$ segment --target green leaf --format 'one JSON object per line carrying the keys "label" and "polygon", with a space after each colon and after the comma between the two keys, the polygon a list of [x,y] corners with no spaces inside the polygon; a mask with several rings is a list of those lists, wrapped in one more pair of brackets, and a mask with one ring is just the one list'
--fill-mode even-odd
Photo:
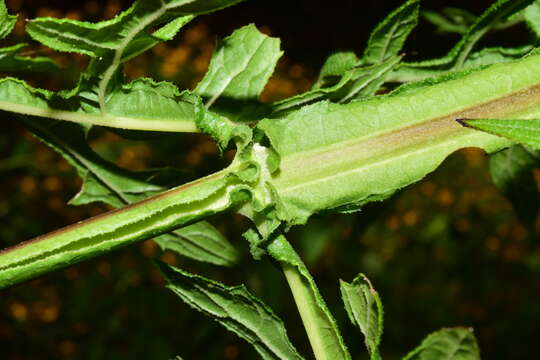
{"label": "green leaf", "polygon": [[366,346],[370,354],[370,359],[377,360],[381,358],[379,352],[379,346],[383,330],[383,307],[379,296],[365,275],[361,274],[350,283],[340,280],[340,288],[344,305],[350,320],[355,325],[359,327],[364,337]]}
{"label": "green leaf", "polygon": [[[257,100],[274,70],[276,64],[282,53],[279,39],[267,36],[259,32],[252,23],[237,30],[218,45],[211,60],[208,71],[205,76],[197,86],[194,92],[207,99],[206,107],[212,106],[220,97],[245,102]],[[240,103],[235,105],[239,107]]]}
{"label": "green leaf", "polygon": [[537,109],[537,83],[540,79],[540,74],[534,70],[540,65],[540,56],[530,56],[516,62],[497,64],[482,70],[468,72],[431,85],[374,97],[344,105],[320,102],[276,118],[263,119],[257,126],[268,138],[272,147],[280,157],[280,170],[269,182],[275,190],[279,219],[290,224],[303,224],[311,214],[323,211],[356,211],[368,202],[385,199],[397,190],[421,179],[436,168],[451,153],[463,147],[473,146],[480,147],[489,152],[498,150],[509,145],[510,141],[460,127],[455,118],[460,117],[487,117],[496,114],[503,118],[519,114],[528,117],[535,116]]}
{"label": "green leaf", "polygon": [[201,106],[199,98],[187,91],[181,92],[171,83],[163,82],[155,82],[149,79],[141,78],[120,87],[108,97],[106,104],[108,113],[101,115],[97,95],[91,92],[83,92],[78,95],[63,93],[56,94],[45,90],[33,88],[21,80],[10,78],[0,79],[0,109],[30,115],[77,122],[82,124],[97,125],[129,129],[157,131],[197,131],[196,122],[197,114]]}
{"label": "green leaf", "polygon": [[408,1],[388,15],[382,22],[378,24],[371,34],[362,59],[365,64],[374,64],[381,63],[399,54],[405,41],[409,34],[416,25],[418,18],[419,0],[408,0]]}
{"label": "green leaf", "polygon": [[226,149],[231,140],[234,140],[239,150],[241,150],[249,144],[252,139],[252,130],[248,125],[240,123],[234,122],[223,116],[207,111],[201,110],[197,120],[197,127],[202,131],[212,136],[217,142],[222,152],[225,148]]}
{"label": "green leaf", "polygon": [[268,244],[267,251],[272,257],[281,264],[285,275],[290,286],[311,343],[312,348],[317,359],[328,359],[339,360],[350,359],[350,356],[341,336],[336,323],[307,268],[289,243],[283,235],[279,235]]}
{"label": "green leaf", "polygon": [[[162,41],[171,39],[194,15],[208,13],[240,2],[243,0],[138,0],[132,7],[110,20],[92,23],[67,19],[39,18],[32,20],[27,26],[27,32],[36,40],[56,50],[85,54],[94,58],[85,72],[78,87],[78,91],[88,91],[97,95],[100,112],[105,115],[108,111],[107,105],[108,95],[120,86],[119,78],[119,68],[126,61]],[[165,25],[156,31],[155,35],[148,32],[150,28],[159,26],[165,23]]]}
{"label": "green leaf", "polygon": [[394,75],[393,79],[402,82],[424,79],[448,71],[462,69],[472,52],[474,47],[485,34],[507,20],[512,16],[531,4],[535,0],[498,0],[481,15],[477,19],[475,23],[471,25],[459,42],[454,46],[446,56],[440,58],[417,62],[409,63],[404,63],[398,71]]}
{"label": "green leaf", "polygon": [[313,88],[319,88],[333,85],[338,82],[340,78],[355,67],[359,65],[360,61],[353,52],[339,52],[329,56],[326,60],[322,67],[317,81]]}
{"label": "green leaf", "polygon": [[51,59],[44,57],[31,57],[19,55],[20,50],[27,46],[24,44],[18,44],[8,47],[0,48],[0,72],[15,72],[19,73],[24,72],[44,72],[56,70],[58,69],[57,64]]}
{"label": "green leaf", "polygon": [[0,0],[0,39],[3,39],[12,32],[17,20],[17,16],[15,15],[9,15],[4,0]]}
{"label": "green leaf", "polygon": [[540,119],[460,119],[457,121],[466,126],[500,136],[504,137],[531,147],[536,150],[540,150]]}
{"label": "green leaf", "polygon": [[[390,73],[399,63],[401,57],[393,57],[379,64],[360,67],[354,67],[345,72],[339,79],[337,83],[328,87],[315,88],[307,92],[276,102],[271,105],[273,116],[284,111],[289,111],[300,108],[302,106],[322,100],[329,100],[334,102],[345,103],[354,100],[373,95],[386,79],[386,75]],[[335,70],[339,70],[336,66]]]}
{"label": "green leaf", "polygon": [[[142,49],[146,46],[134,47],[133,43],[142,43],[151,42],[151,38],[162,41],[171,39],[183,25],[189,21],[193,15],[211,12],[240,2],[243,0],[163,0],[138,0],[127,10],[112,19],[95,23],[66,19],[61,19],[45,17],[31,20],[27,25],[27,32],[31,37],[45,45],[59,51],[80,53],[96,58],[113,51],[118,60],[133,57],[135,52],[140,52],[141,50],[134,51],[135,48]],[[174,22],[165,28],[158,29],[155,35],[148,32],[151,27],[159,26],[172,20]],[[132,51],[126,52],[127,48]]]}
{"label": "green leaf", "polygon": [[238,252],[222,234],[213,226],[204,220],[155,238],[154,240],[162,250],[169,250],[196,260],[224,266],[232,266],[238,263],[240,257]]}
{"label": "green leaf", "polygon": [[[27,117],[23,121],[37,136],[63,156],[77,171],[83,181],[82,190],[69,202],[74,205],[80,205],[95,202],[103,202],[115,207],[119,207],[139,201],[162,192],[173,186],[178,185],[186,181],[186,176],[180,171],[171,168],[155,169],[137,172],[132,172],[122,169],[111,163],[104,160],[88,146],[85,130],[77,124]],[[199,261],[209,262],[218,265],[230,266],[236,263],[239,257],[237,250],[211,225],[202,221],[154,239],[163,250],[170,250]]]}
{"label": "green leaf", "polygon": [[474,23],[476,19],[475,15],[464,9],[449,7],[444,9],[440,12],[428,10],[421,10],[421,17],[437,27],[437,33],[454,33],[465,34],[470,25]]}
{"label": "green leaf", "polygon": [[184,26],[192,20],[195,16],[182,16],[164,25],[160,28],[150,34],[144,32],[139,34],[132,40],[129,43],[126,47],[121,57],[121,62],[123,63],[153,47],[161,42],[172,40]]}
{"label": "green leaf", "polygon": [[497,47],[495,48],[486,48],[480,51],[472,53],[467,59],[462,68],[475,68],[487,65],[498,63],[511,61],[519,59],[530,53],[535,48],[530,45],[518,46],[520,47],[510,48]]}
{"label": "green leaf", "polygon": [[353,74],[350,81],[341,88],[329,96],[330,100],[338,99],[338,103],[345,103],[374,95],[377,90],[381,87],[386,80],[388,74],[397,67],[401,59],[399,55],[388,59],[378,64],[360,69]]}
{"label": "green leaf", "polygon": [[491,156],[489,163],[491,176],[495,184],[505,195],[511,202],[519,217],[527,224],[533,225],[539,215],[540,207],[540,196],[532,170],[540,165],[540,152],[532,150],[520,145],[516,145],[508,149],[496,153]]}
{"label": "green leaf", "polygon": [[538,38],[540,38],[540,2],[535,1],[524,10],[524,18],[526,23],[532,31],[536,36]]}
{"label": "green leaf", "polygon": [[282,321],[262,301],[251,295],[244,286],[229,287],[222,284],[162,263],[157,264],[168,283],[167,287],[193,308],[209,316],[253,345],[263,359],[288,360],[303,359],[298,353],[287,337],[286,331]]}
{"label": "green leaf", "polygon": [[403,360],[480,360],[480,355],[477,343],[474,335],[471,329],[465,328],[446,328],[431,334],[422,341],[421,345],[404,357]]}
{"label": "green leaf", "polygon": [[398,55],[407,37],[416,25],[418,17],[419,0],[409,0],[390,14],[375,28],[370,37],[362,59],[358,59],[353,52],[341,52],[331,55],[325,62],[322,68],[318,79],[311,91],[275,103],[271,106],[273,114],[291,110],[310,103],[327,99],[334,102],[345,103],[373,95],[386,80],[387,75],[396,68],[401,58]]}
{"label": "green leaf", "polygon": [[[56,64],[51,59],[44,57],[35,57],[35,58],[24,56],[18,54],[22,48],[26,47],[26,44],[21,44],[0,48],[0,72],[36,72],[57,70]],[[8,14],[5,4],[5,0],[0,0],[0,40],[3,39],[12,32],[17,20],[17,16]]]}

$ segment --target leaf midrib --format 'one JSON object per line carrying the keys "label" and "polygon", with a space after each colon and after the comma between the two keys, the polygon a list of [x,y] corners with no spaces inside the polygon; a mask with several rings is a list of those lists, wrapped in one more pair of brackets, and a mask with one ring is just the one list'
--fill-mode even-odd
{"label": "leaf midrib", "polygon": [[[454,120],[460,118],[498,118],[511,117],[512,113],[518,112],[523,116],[523,111],[540,103],[540,85],[534,85],[502,97],[445,115],[422,122],[381,133],[346,141],[328,146],[283,157],[280,167],[280,173],[273,181],[280,192],[290,192],[317,182],[329,180],[334,177],[343,176],[349,171],[359,171],[362,166],[370,166],[382,161],[408,155],[415,151],[426,151],[447,141],[454,141],[458,138],[473,134],[470,130],[462,127]],[[504,106],[504,104],[512,104],[512,107]]]}

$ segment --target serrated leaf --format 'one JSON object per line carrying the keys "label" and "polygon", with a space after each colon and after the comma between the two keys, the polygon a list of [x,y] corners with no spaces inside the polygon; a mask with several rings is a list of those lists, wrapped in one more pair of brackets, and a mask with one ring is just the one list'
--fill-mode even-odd
{"label": "serrated leaf", "polygon": [[316,343],[312,340],[311,345],[316,355],[323,355],[326,357],[320,357],[336,360],[345,360],[351,358],[344,343],[336,323],[307,268],[289,243],[283,235],[279,235],[269,243],[267,250],[270,255],[281,264],[286,277],[289,283],[299,309],[301,316],[310,339],[317,339]]}
{"label": "serrated leaf", "polygon": [[493,134],[504,137],[531,147],[536,150],[540,150],[540,119],[459,119],[458,121],[466,126]]}
{"label": "serrated leaf", "polygon": [[[163,41],[171,39],[184,24],[191,20],[193,15],[208,13],[240,2],[243,0],[215,0],[211,1],[203,0],[138,0],[127,10],[112,19],[93,23],[68,19],[61,19],[44,17],[31,20],[27,25],[27,32],[31,37],[45,45],[59,51],[75,52],[98,58],[109,52],[115,52],[118,60],[134,56],[133,42],[145,42],[151,39]],[[157,26],[172,20],[173,24],[158,30],[155,36],[147,31],[150,27]],[[177,19],[184,16],[189,18]],[[131,47],[132,51],[126,52]]]}
{"label": "serrated leaf", "polygon": [[0,40],[4,38],[11,33],[15,25],[17,20],[17,16],[15,15],[9,15],[4,0],[0,0]]}
{"label": "serrated leaf", "polygon": [[340,288],[344,305],[350,320],[355,325],[359,327],[364,337],[365,343],[370,355],[370,359],[377,360],[381,358],[379,352],[379,346],[383,330],[383,310],[382,303],[379,296],[365,275],[361,274],[350,283],[340,280]]}
{"label": "serrated leaf", "polygon": [[477,19],[475,23],[471,25],[459,42],[454,46],[446,56],[440,58],[411,63],[404,63],[396,72],[393,77],[393,80],[403,82],[424,79],[448,71],[462,69],[472,52],[474,47],[485,34],[531,4],[535,0],[498,0],[481,15]]}
{"label": "serrated leaf", "polygon": [[516,145],[508,149],[496,153],[490,156],[489,166],[492,179],[495,184],[505,195],[511,202],[519,218],[528,224],[533,224],[537,218],[540,210],[540,196],[532,169],[540,165],[540,152],[529,149],[520,145]]}
{"label": "serrated leaf", "polygon": [[[32,118],[23,119],[27,126],[40,138],[64,157],[74,167],[83,180],[83,184],[79,193],[69,202],[74,205],[80,205],[95,202],[104,202],[116,208],[139,201],[164,191],[170,187],[186,182],[186,175],[178,170],[170,168],[148,170],[137,172],[132,172],[122,169],[111,163],[104,160],[89,147],[86,138],[85,130],[79,124]],[[218,265],[230,266],[236,263],[239,257],[236,249],[211,225],[203,221],[185,227],[155,238],[162,249],[174,251],[184,256]]]}
{"label": "serrated leaf", "polygon": [[194,91],[207,100],[206,107],[210,107],[221,97],[230,100],[234,100],[242,102],[256,101],[263,90],[269,78],[274,71],[275,66],[282,53],[280,49],[280,40],[260,33],[252,23],[239,29],[219,43],[212,57],[208,71],[205,76],[199,83]]}
{"label": "serrated leaf", "polygon": [[[207,13],[241,2],[241,0],[139,0],[134,3],[132,7],[110,20],[93,23],[67,19],[39,18],[32,20],[27,26],[27,32],[36,40],[56,50],[85,54],[93,58],[86,70],[82,75],[78,87],[72,91],[71,96],[77,95],[77,92],[86,92],[97,99],[101,115],[109,114],[108,103],[110,93],[114,94],[122,86],[120,76],[120,68],[124,62],[162,41],[171,39],[195,15]],[[154,34],[149,34],[149,28],[161,26]]]}
{"label": "serrated leaf", "polygon": [[480,355],[476,339],[471,329],[465,328],[446,328],[431,334],[423,340],[419,346],[402,359],[404,360],[480,360]]}
{"label": "serrated leaf", "polygon": [[418,18],[419,0],[408,0],[408,1],[388,15],[374,30],[371,34],[365,51],[362,60],[367,64],[375,64],[383,62],[399,54],[404,43],[409,34],[416,25]]}
{"label": "serrated leaf", "polygon": [[282,320],[274,314],[272,310],[261,301],[249,293],[244,286],[229,287],[222,284],[162,263],[157,263],[168,284],[167,287],[193,308],[209,316],[253,345],[262,358],[270,360],[286,360],[303,359],[289,341]]}

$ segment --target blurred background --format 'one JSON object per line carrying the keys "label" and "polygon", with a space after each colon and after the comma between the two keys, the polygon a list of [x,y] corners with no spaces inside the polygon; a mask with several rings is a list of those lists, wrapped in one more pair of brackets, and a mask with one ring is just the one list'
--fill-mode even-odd
{"label": "blurred background", "polygon": [[[453,155],[433,174],[382,203],[371,204],[358,214],[315,216],[305,227],[292,228],[290,239],[305,260],[342,329],[354,359],[367,359],[361,333],[349,323],[339,295],[338,278],[350,281],[360,272],[367,274],[382,297],[385,308],[385,330],[381,349],[384,359],[398,359],[418,344],[425,335],[442,327],[462,325],[474,328],[484,359],[540,359],[540,350],[536,343],[540,330],[540,220],[526,226],[517,218],[511,204],[495,189],[487,169],[488,157],[477,149],[465,149]],[[244,218],[228,214],[210,219],[244,255],[239,265],[229,269],[194,262],[167,252],[163,253],[150,240],[7,290],[0,294],[0,360],[47,359],[172,359],[177,354],[186,359],[258,359],[258,355],[249,345],[214,322],[193,311],[163,287],[163,281],[149,259],[156,258],[231,285],[244,283],[286,320],[289,334],[298,349],[309,357],[310,349],[283,275],[267,260],[253,261],[240,234],[250,226]],[[160,45],[127,63],[127,79],[148,76],[177,83],[181,88],[193,88],[205,72],[217,40],[243,25],[254,22],[262,32],[281,38],[285,54],[261,99],[269,102],[310,89],[325,58],[336,50],[353,50],[360,54],[372,28],[401,1],[341,0],[332,3],[306,0],[261,2],[253,0],[223,11],[196,19],[174,40]],[[65,203],[76,194],[81,183],[72,168],[56,153],[39,142],[11,116],[3,112],[0,135],[0,247],[6,247],[108,210],[107,205],[70,206]],[[92,134],[91,143],[97,153],[125,168],[136,170],[167,165],[190,169],[198,177],[223,167],[233,154],[221,158],[212,140],[205,135],[171,134],[146,141],[128,140],[102,128]],[[110,18],[130,5],[130,1],[7,0],[9,11],[20,15],[14,34],[6,42],[24,39],[24,19],[43,15],[93,21]],[[54,57],[62,67],[58,72],[24,77],[34,85],[51,89],[71,88],[88,60],[83,56],[61,54],[33,44],[28,52]],[[457,34],[435,34],[435,28],[424,21],[412,34],[405,47],[408,60],[444,55],[459,38]],[[484,44],[515,45],[524,43],[530,35],[521,25],[487,38]],[[423,7],[436,11],[448,6],[464,8],[477,15],[492,2],[424,0]],[[540,172],[535,171],[535,180],[540,185]]]}

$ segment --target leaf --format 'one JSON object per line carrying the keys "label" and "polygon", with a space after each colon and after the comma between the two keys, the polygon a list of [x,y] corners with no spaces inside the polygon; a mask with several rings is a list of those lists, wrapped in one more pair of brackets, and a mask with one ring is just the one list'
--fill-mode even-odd
{"label": "leaf", "polygon": [[465,34],[470,25],[474,23],[476,19],[475,15],[464,9],[449,7],[444,9],[440,12],[428,10],[422,10],[421,13],[422,18],[423,18],[432,24],[437,27],[437,33],[454,33]]}
{"label": "leaf", "polygon": [[339,52],[329,56],[326,60],[321,69],[318,80],[314,86],[315,89],[334,85],[337,83],[342,76],[355,67],[359,65],[360,61],[353,52]]}
{"label": "leaf", "polygon": [[249,144],[252,139],[252,130],[248,125],[240,123],[234,122],[223,116],[207,111],[201,110],[197,120],[197,128],[213,137],[217,142],[221,151],[225,150],[230,142],[234,140],[239,150],[243,149]]}
{"label": "leaf", "polygon": [[361,70],[356,72],[352,77],[352,79],[340,89],[331,95],[331,99],[340,99],[336,102],[345,103],[374,95],[376,92],[386,80],[386,76],[397,67],[401,59],[399,56],[395,56],[388,59],[383,62]]}
{"label": "leaf", "polygon": [[281,264],[285,275],[289,283],[306,329],[316,358],[325,358],[339,360],[350,359],[350,356],[341,336],[336,323],[308,270],[300,258],[283,235],[279,235],[268,244],[267,251],[273,258]]}
{"label": "leaf", "polygon": [[274,314],[262,301],[251,295],[243,285],[233,287],[229,287],[222,284],[162,263],[157,264],[168,283],[167,287],[193,308],[209,316],[253,345],[263,359],[281,359],[285,360],[302,359],[288,339],[284,325],[281,319]]}
{"label": "leaf", "polygon": [[276,102],[271,105],[273,116],[282,112],[297,109],[308,104],[327,99],[334,102],[345,103],[356,99],[373,95],[386,79],[386,75],[392,71],[399,63],[400,57],[393,57],[380,64],[362,67],[354,67],[347,71],[343,75],[336,84],[328,87],[315,88],[307,92]]}
{"label": "leaf", "polygon": [[121,62],[123,63],[153,47],[161,42],[172,40],[184,26],[192,20],[194,16],[189,15],[185,16],[179,17],[172,21],[162,26],[162,27],[150,34],[145,33],[141,33],[128,43],[121,57]]}
{"label": "leaf", "polygon": [[77,122],[83,124],[97,125],[130,129],[157,131],[196,131],[196,114],[201,106],[199,98],[187,91],[181,92],[171,83],[163,82],[155,82],[149,79],[141,78],[118,88],[116,92],[110,95],[106,102],[108,113],[101,115],[97,95],[90,92],[83,92],[77,95],[62,93],[56,94],[45,90],[33,88],[21,80],[10,78],[0,79],[0,109],[30,115]]}
{"label": "leaf", "polygon": [[523,9],[532,3],[535,0],[498,0],[484,12],[468,30],[461,39],[450,51],[446,56],[440,58],[410,63],[404,63],[394,75],[393,79],[402,82],[424,79],[448,71],[462,69],[467,60],[470,56],[474,47],[485,34]]}
{"label": "leaf", "polygon": [[344,105],[320,102],[280,116],[261,120],[256,128],[263,132],[280,158],[280,170],[269,182],[276,193],[278,218],[289,224],[303,224],[312,214],[323,211],[352,211],[360,209],[366,203],[385,199],[397,190],[417,181],[436,168],[451,153],[463,147],[476,146],[490,152],[509,146],[512,142],[490,135],[461,128],[454,119],[491,116],[510,117],[515,113],[534,116],[538,87],[534,87],[540,80],[540,74],[534,70],[540,65],[540,56],[530,56],[518,61],[493,65],[483,70],[469,71],[441,82],[391,94],[378,96]]}
{"label": "leaf", "polygon": [[238,263],[239,259],[239,253],[221,233],[213,226],[205,221],[201,221],[174,231],[168,234],[162,235],[154,239],[163,251],[170,250],[196,260],[224,266],[232,266]]}
{"label": "leaf", "polygon": [[[130,172],[104,160],[88,146],[84,129],[79,124],[32,118],[24,118],[25,124],[40,138],[64,157],[74,167],[83,180],[82,190],[69,202],[74,205],[80,205],[100,201],[111,205],[115,207],[119,207],[139,201],[162,192],[173,186],[183,183],[186,179],[186,175],[177,170],[169,168],[148,170],[139,172]],[[154,239],[163,250],[170,250],[199,261],[204,261],[218,265],[231,266],[238,261],[238,251],[211,225],[202,221]]]}
{"label": "leaf", "polygon": [[[282,55],[279,39],[267,36],[259,32],[252,23],[237,30],[219,44],[212,57],[208,71],[205,76],[199,83],[194,92],[207,99],[206,108],[210,107],[221,97],[244,102],[257,100],[274,70],[277,61]],[[237,108],[241,104],[236,104]]]}
{"label": "leaf", "polygon": [[458,121],[463,125],[469,127],[507,138],[509,139],[529,146],[536,150],[540,150],[540,119],[459,119]]}
{"label": "leaf", "polygon": [[0,39],[3,39],[12,32],[17,20],[17,16],[13,15],[9,15],[4,0],[0,0]]}
{"label": "leaf", "polygon": [[463,68],[475,68],[487,65],[517,60],[529,54],[535,47],[528,45],[518,47],[512,48],[505,48],[501,47],[493,48],[486,48],[480,51],[472,53],[464,63]]}
{"label": "leaf", "polygon": [[419,346],[402,359],[404,360],[480,360],[480,355],[477,343],[472,330],[467,328],[446,328],[433,333],[426,337]]}
{"label": "leaf", "polygon": [[365,340],[366,346],[370,354],[370,359],[377,360],[381,358],[379,352],[379,346],[383,330],[383,310],[382,303],[379,296],[365,275],[361,274],[350,283],[340,280],[340,288],[345,308],[350,319],[353,324],[359,327],[364,336]]}
{"label": "leaf", "polygon": [[525,21],[529,28],[530,28],[537,38],[540,38],[540,2],[536,1],[527,7],[524,11],[524,17]]}
{"label": "leaf", "polygon": [[409,34],[416,25],[418,18],[419,0],[408,0],[408,1],[388,15],[374,30],[371,34],[362,59],[364,63],[369,64],[381,63],[399,54],[404,43]]}
{"label": "leaf", "polygon": [[20,52],[27,44],[18,44],[8,47],[0,48],[0,72],[15,72],[19,73],[24,72],[44,72],[57,70],[58,68],[57,64],[51,59],[44,57],[31,57],[18,55]]}
{"label": "leaf", "polygon": [[[27,26],[27,31],[31,37],[45,45],[60,51],[75,52],[87,55],[94,58],[87,69],[83,74],[80,82],[75,92],[87,91],[96,96],[99,104],[100,113],[104,114],[108,113],[108,98],[110,93],[114,93],[121,85],[119,78],[119,69],[124,62],[162,41],[171,39],[195,15],[207,13],[241,2],[241,0],[139,0],[134,3],[132,7],[112,19],[95,23],[85,22],[67,19],[39,18],[32,20]],[[166,23],[153,34],[149,34],[148,30],[153,27],[157,27]]]}
{"label": "leaf", "polygon": [[[28,22],[26,30],[32,38],[53,49],[66,52],[76,52],[96,58],[114,51],[117,61],[135,56],[135,53],[139,53],[147,46],[134,47],[133,44],[151,42],[151,38],[162,41],[170,39],[176,35],[177,31],[195,15],[211,12],[241,2],[242,0],[148,0],[138,0],[127,10],[112,19],[93,23],[68,19],[61,19],[45,17],[34,19]],[[164,28],[157,30],[155,35],[148,32],[151,27],[158,26],[172,20],[173,23]]]}
{"label": "leaf", "polygon": [[[44,57],[35,57],[35,58],[19,55],[20,50],[27,45],[22,43],[7,47],[0,48],[0,72],[13,72],[50,71],[58,69],[56,65],[51,59]],[[17,15],[9,15],[4,0],[0,0],[0,40],[3,39],[11,33],[16,23],[17,19]]]}
{"label": "leaf", "polygon": [[529,149],[520,145],[517,145],[510,148],[491,155],[489,163],[491,176],[495,184],[508,198],[511,202],[519,218],[528,224],[533,225],[539,214],[540,208],[540,196],[532,170],[540,164],[540,152]]}
{"label": "leaf", "polygon": [[288,110],[294,109],[306,104],[327,99],[334,102],[345,103],[365,97],[373,95],[386,80],[387,75],[397,67],[401,57],[398,55],[408,35],[416,25],[418,16],[419,0],[409,0],[386,17],[374,30],[371,34],[362,59],[358,59],[353,52],[341,52],[331,55],[325,62],[322,68],[318,79],[311,91],[275,103],[271,106],[273,114]]}

